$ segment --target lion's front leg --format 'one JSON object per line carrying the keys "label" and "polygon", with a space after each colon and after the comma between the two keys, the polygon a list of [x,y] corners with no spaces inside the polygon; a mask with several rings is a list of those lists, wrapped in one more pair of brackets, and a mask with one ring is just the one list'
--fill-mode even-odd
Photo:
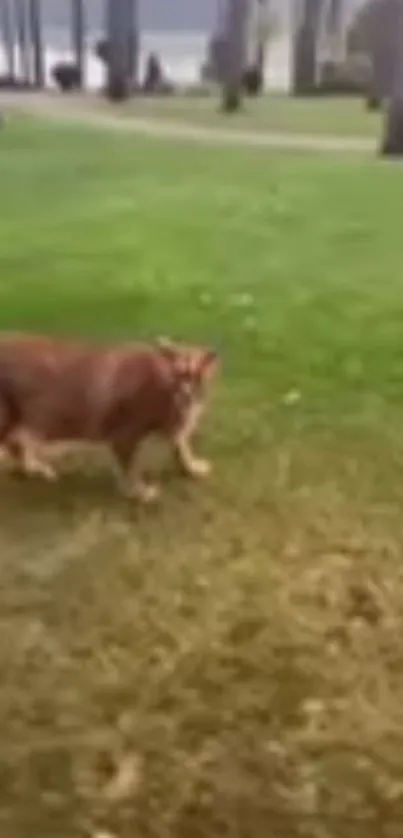
{"label": "lion's front leg", "polygon": [[111,445],[115,460],[118,466],[118,480],[120,489],[122,493],[126,498],[139,501],[146,504],[155,502],[159,498],[160,490],[158,485],[147,481],[138,466],[136,455],[139,445],[139,441],[135,442],[122,439],[114,439]]}
{"label": "lion's front leg", "polygon": [[173,435],[172,442],[175,458],[182,472],[191,477],[196,478],[203,478],[208,476],[212,472],[212,467],[210,462],[195,455],[192,449],[192,444],[193,438],[197,430],[203,409],[203,405],[199,403],[190,408],[182,423]]}
{"label": "lion's front leg", "polygon": [[9,438],[6,439],[4,444],[13,466],[16,473],[22,476],[32,476],[39,477],[48,482],[54,482],[59,478],[56,470],[48,460],[45,453],[46,445],[41,439],[27,429],[23,428],[19,428],[12,433]]}

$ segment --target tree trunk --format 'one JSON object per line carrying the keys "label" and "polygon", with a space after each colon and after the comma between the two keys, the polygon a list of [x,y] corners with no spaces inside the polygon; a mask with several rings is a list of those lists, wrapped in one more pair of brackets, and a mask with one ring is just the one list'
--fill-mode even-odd
{"label": "tree trunk", "polygon": [[381,153],[385,156],[403,156],[403,0],[399,0],[398,17],[396,29],[394,48],[394,82],[385,120],[384,133],[381,145]]}
{"label": "tree trunk", "polygon": [[14,43],[14,37],[12,13],[12,9],[9,0],[1,0],[1,22],[2,36],[6,60],[6,75],[14,80],[15,77],[15,66]]}
{"label": "tree trunk", "polygon": [[137,89],[139,85],[139,36],[138,13],[138,0],[129,0],[129,14],[128,27],[129,33],[128,56],[128,70],[130,77],[131,85],[132,89]]}
{"label": "tree trunk", "polygon": [[41,9],[41,4],[40,0],[29,0],[29,13],[30,37],[33,53],[33,81],[36,88],[43,89],[45,82],[45,77],[43,57],[42,34]]}
{"label": "tree trunk", "polygon": [[268,22],[272,11],[271,0],[257,0],[259,17],[256,38],[256,52],[255,61],[258,83],[258,88],[257,93],[261,93],[264,89],[265,71],[267,61],[268,47],[268,42],[271,34],[268,30]]}
{"label": "tree trunk", "polygon": [[107,0],[107,31],[108,51],[107,80],[106,91],[110,101],[121,101],[127,99],[130,94],[130,60],[129,56],[130,44],[130,28],[129,24],[131,0]]}
{"label": "tree trunk", "polygon": [[19,68],[22,81],[26,84],[30,83],[30,64],[27,19],[27,8],[25,0],[15,0],[15,8],[16,24],[19,58]]}
{"label": "tree trunk", "polygon": [[225,71],[222,92],[222,110],[226,113],[233,113],[241,108],[242,100],[242,85],[245,66],[249,12],[249,0],[227,0],[227,13],[225,31]]}
{"label": "tree trunk", "polygon": [[267,58],[267,44],[262,42],[257,45],[256,56],[256,67],[259,79],[260,86],[259,87],[259,93],[263,90],[264,84],[265,70]]}
{"label": "tree trunk", "polygon": [[84,79],[85,71],[85,31],[84,8],[84,0],[71,0],[72,39],[72,44],[75,63],[79,72],[79,87],[82,88],[85,83]]}
{"label": "tree trunk", "polygon": [[344,60],[344,40],[343,29],[344,7],[344,0],[329,0],[326,24],[326,35],[328,43],[329,61],[336,66]]}
{"label": "tree trunk", "polygon": [[295,95],[307,95],[315,88],[317,79],[317,49],[323,0],[299,0],[302,4],[302,12],[297,24],[294,38],[293,85],[293,91]]}
{"label": "tree trunk", "polygon": [[401,0],[377,0],[372,4],[368,27],[368,48],[372,67],[371,80],[367,94],[367,107],[372,110],[380,108],[383,102],[388,99],[391,95],[395,81],[395,66],[398,47],[396,43],[396,34],[399,30],[400,24],[400,6]]}
{"label": "tree trunk", "polygon": [[381,149],[381,153],[385,156],[393,157],[394,156],[403,156],[403,94],[399,97],[395,96],[391,101],[386,116],[386,124]]}

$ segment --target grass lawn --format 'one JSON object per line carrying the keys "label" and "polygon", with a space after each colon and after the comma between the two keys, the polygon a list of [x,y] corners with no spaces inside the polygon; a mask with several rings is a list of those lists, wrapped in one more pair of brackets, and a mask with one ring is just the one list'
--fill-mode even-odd
{"label": "grass lawn", "polygon": [[246,100],[243,111],[228,117],[220,113],[218,99],[206,97],[176,96],[159,100],[139,98],[121,108],[122,114],[161,119],[219,128],[223,127],[248,131],[301,133],[358,137],[378,137],[382,128],[382,116],[378,113],[370,113],[366,110],[363,99],[336,98],[324,99],[319,98],[295,99],[285,96],[272,94],[256,100]]}
{"label": "grass lawn", "polygon": [[152,511],[132,508],[120,499],[105,463],[91,454],[83,462],[67,463],[65,477],[56,488],[0,475],[0,672],[0,833],[8,838],[85,838],[103,830],[118,838],[265,838],[272,836],[372,838],[400,836],[403,813],[403,564],[403,263],[401,210],[403,170],[380,161],[193,147],[15,119],[1,133],[0,326],[119,338],[165,334],[219,345],[224,366],[200,440],[200,451],[212,457],[216,470],[209,484],[192,485],[169,473],[163,450],[147,453],[166,473],[162,503]]}

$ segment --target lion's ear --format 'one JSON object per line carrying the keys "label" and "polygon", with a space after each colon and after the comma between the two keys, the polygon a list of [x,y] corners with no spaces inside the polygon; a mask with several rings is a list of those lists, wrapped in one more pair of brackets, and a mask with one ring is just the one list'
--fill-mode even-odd
{"label": "lion's ear", "polygon": [[217,372],[219,368],[220,364],[220,360],[219,355],[217,351],[212,349],[208,349],[202,353],[199,368],[201,375],[204,380],[210,380]]}
{"label": "lion's ear", "polygon": [[176,345],[175,344],[169,337],[165,336],[158,336],[156,340],[156,345],[160,348],[164,350],[167,349],[167,350],[171,350],[176,349]]}
{"label": "lion's ear", "polygon": [[169,360],[174,360],[176,357],[178,352],[178,348],[176,344],[169,338],[165,336],[161,336],[156,339],[156,345],[159,351]]}

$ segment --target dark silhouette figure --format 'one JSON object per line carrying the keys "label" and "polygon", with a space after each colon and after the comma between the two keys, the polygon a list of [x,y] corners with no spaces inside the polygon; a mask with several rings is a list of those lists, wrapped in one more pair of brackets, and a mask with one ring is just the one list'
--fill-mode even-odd
{"label": "dark silhouette figure", "polygon": [[261,69],[256,63],[246,68],[243,73],[243,87],[246,95],[252,97],[256,97],[262,92],[263,84],[263,75]]}
{"label": "dark silhouette figure", "polygon": [[144,92],[150,93],[158,91],[163,83],[163,76],[162,69],[159,58],[155,53],[152,53],[148,56],[143,87]]}
{"label": "dark silhouette figure", "polygon": [[65,93],[80,89],[81,85],[81,76],[80,69],[76,64],[68,62],[60,62],[52,67],[52,77],[61,91]]}
{"label": "dark silhouette figure", "polygon": [[106,65],[108,64],[110,51],[109,46],[107,39],[100,39],[95,45],[94,52],[97,58],[101,61]]}
{"label": "dark silhouette figure", "polygon": [[174,89],[173,85],[165,78],[159,57],[154,53],[150,53],[147,60],[144,81],[142,87],[142,92],[148,95],[153,94],[166,95],[172,93]]}

